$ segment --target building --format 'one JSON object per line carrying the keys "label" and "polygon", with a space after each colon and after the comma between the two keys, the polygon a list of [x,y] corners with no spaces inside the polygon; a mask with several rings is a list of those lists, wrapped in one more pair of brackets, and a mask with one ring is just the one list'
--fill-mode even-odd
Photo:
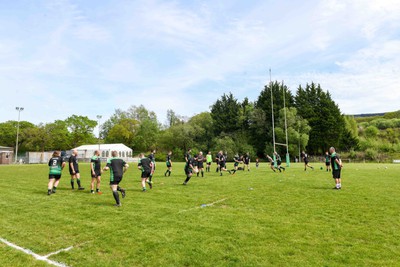
{"label": "building", "polygon": [[13,149],[12,147],[8,147],[0,146],[0,164],[11,164],[13,161],[14,154]]}
{"label": "building", "polygon": [[[118,157],[125,158],[132,158],[133,154],[133,150],[125,145],[120,143],[121,144],[102,144],[100,145],[101,157],[103,158],[107,158],[111,157],[111,152],[113,151],[117,151],[118,153]],[[76,148],[75,148],[78,152],[78,158],[85,159],[89,159],[93,156],[95,151],[99,149],[99,145],[97,144],[95,145],[83,145]]]}

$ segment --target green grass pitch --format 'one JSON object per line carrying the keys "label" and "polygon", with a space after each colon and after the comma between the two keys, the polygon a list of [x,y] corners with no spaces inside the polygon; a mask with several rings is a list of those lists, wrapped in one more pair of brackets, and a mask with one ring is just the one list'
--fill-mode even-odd
{"label": "green grass pitch", "polygon": [[[89,194],[89,164],[80,164],[84,191],[70,191],[68,170],[64,170],[62,179],[56,194],[47,197],[47,165],[0,166],[0,237],[40,255],[45,255],[73,245],[72,249],[49,257],[49,259],[71,266],[400,266],[400,165],[356,164],[346,164],[343,173],[342,191],[333,190],[334,184],[331,174],[319,169],[322,164],[313,164],[317,169],[304,171],[301,164],[294,164],[284,173],[274,173],[263,163],[257,170],[252,163],[251,172],[241,171],[232,176],[225,173],[222,178],[216,173],[214,163],[211,173],[205,173],[205,178],[193,177],[187,186],[182,186],[184,176],[182,163],[174,163],[172,177],[164,177],[165,163],[158,163],[154,181],[154,188],[146,193],[141,193],[139,172],[133,163],[120,184],[127,189],[127,196],[122,201],[122,207],[113,207],[114,201],[108,185],[109,172],[103,174],[102,195]],[[0,266],[51,266],[46,263],[0,242]]]}

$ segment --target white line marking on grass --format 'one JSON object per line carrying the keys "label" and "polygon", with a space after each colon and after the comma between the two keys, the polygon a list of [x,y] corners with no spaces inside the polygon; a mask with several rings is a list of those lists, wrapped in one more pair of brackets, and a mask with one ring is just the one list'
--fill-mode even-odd
{"label": "white line marking on grass", "polygon": [[62,263],[48,259],[49,256],[57,254],[63,251],[67,251],[73,248],[73,246],[51,253],[45,256],[43,256],[39,255],[28,249],[26,249],[17,245],[14,244],[2,238],[0,238],[0,241],[9,246],[13,248],[23,252],[26,254],[31,255],[37,260],[44,261],[54,266],[63,267],[69,267],[63,263]]}
{"label": "white line marking on grass", "polygon": [[223,198],[225,199],[218,200],[214,202],[208,204],[204,204],[200,206],[184,210],[179,211],[178,213],[180,213],[193,210],[195,209],[199,209],[200,208],[212,206],[216,204],[224,201],[228,199],[227,198]]}

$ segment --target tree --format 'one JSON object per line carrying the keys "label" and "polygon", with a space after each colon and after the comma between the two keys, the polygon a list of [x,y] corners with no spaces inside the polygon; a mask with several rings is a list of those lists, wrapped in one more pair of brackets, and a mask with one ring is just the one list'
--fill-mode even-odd
{"label": "tree", "polygon": [[[14,147],[15,147],[16,143],[17,129],[18,122],[16,121],[6,121],[8,122],[0,123],[0,142],[3,146]],[[36,127],[35,125],[29,122],[25,121],[20,121],[19,126],[19,132],[20,132],[18,144],[19,144],[19,152],[25,152],[27,148],[23,145],[26,140],[24,134],[23,134],[26,130],[31,129]]]}
{"label": "tree", "polygon": [[167,112],[167,128],[177,124],[181,124],[184,123],[181,116],[177,115],[172,109],[168,109]]}
{"label": "tree", "polygon": [[214,138],[214,134],[213,126],[214,126],[212,117],[210,113],[208,112],[203,112],[201,113],[196,115],[189,119],[188,123],[192,128],[193,126],[194,133],[195,133],[193,137],[194,144],[195,146],[203,151],[206,151],[211,149],[212,141],[213,136]]}
{"label": "tree", "polygon": [[90,120],[87,116],[82,116],[72,115],[72,116],[66,119],[66,124],[71,136],[70,140],[70,144],[72,147],[76,147],[83,144],[88,144],[95,143],[96,139],[93,133],[94,128],[97,124],[98,123],[94,120]]}
{"label": "tree", "polygon": [[343,117],[337,104],[332,100],[329,92],[324,92],[320,86],[313,83],[307,84],[305,88],[299,86],[295,98],[295,105],[298,111],[299,115],[308,121],[311,127],[310,136],[310,141],[308,144],[307,149],[310,154],[319,154],[323,153],[331,146],[338,147],[343,131],[345,125]]}
{"label": "tree", "polygon": [[126,118],[122,119],[110,129],[107,136],[104,140],[108,143],[122,143],[128,146],[133,147],[134,141],[134,139],[137,133],[139,127],[139,123],[137,120],[129,118]]}
{"label": "tree", "polygon": [[211,106],[211,115],[213,120],[214,130],[215,135],[219,135],[222,133],[226,133],[228,134],[234,132],[239,129],[239,123],[238,125],[240,110],[240,105],[237,100],[231,92],[227,95],[225,94],[219,99]]}

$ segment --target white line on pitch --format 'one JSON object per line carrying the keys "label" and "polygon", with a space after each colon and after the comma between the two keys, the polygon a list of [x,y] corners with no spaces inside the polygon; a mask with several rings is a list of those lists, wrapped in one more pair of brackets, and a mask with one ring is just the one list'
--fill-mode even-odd
{"label": "white line on pitch", "polygon": [[62,249],[59,250],[48,254],[44,256],[43,257],[47,258],[53,255],[55,255],[59,253],[64,251],[68,251],[72,249],[73,247],[74,246],[70,246],[70,247]]}
{"label": "white line on pitch", "polygon": [[69,267],[63,263],[62,263],[48,259],[49,256],[56,254],[62,251],[66,251],[72,249],[72,247],[68,247],[70,248],[60,250],[54,253],[51,253],[45,256],[43,256],[39,255],[28,249],[26,249],[17,245],[14,244],[2,238],[0,238],[0,241],[9,246],[13,248],[23,252],[26,254],[31,255],[37,260],[44,261],[52,265],[59,267]]}
{"label": "white line on pitch", "polygon": [[184,210],[179,211],[178,213],[180,213],[196,209],[204,207],[214,206],[213,205],[224,201],[228,198],[223,198],[225,199],[218,200],[214,202],[208,204],[204,204],[198,207],[196,207]]}

